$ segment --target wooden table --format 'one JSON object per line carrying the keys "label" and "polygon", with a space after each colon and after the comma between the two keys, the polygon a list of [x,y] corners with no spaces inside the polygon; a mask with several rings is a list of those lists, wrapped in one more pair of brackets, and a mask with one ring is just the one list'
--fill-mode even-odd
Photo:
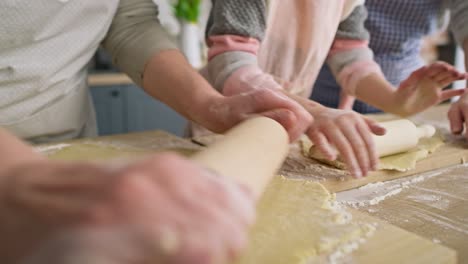
{"label": "wooden table", "polygon": [[386,184],[389,191],[405,184],[410,183],[407,188],[403,188],[401,192],[384,200],[378,204],[358,208],[360,210],[394,225],[431,240],[457,250],[458,256],[458,263],[468,263],[468,164],[465,164],[468,151],[465,139],[460,136],[454,136],[449,134],[449,124],[446,116],[448,109],[448,105],[442,105],[412,118],[416,122],[425,123],[434,125],[445,133],[447,141],[457,147],[451,149],[445,148],[429,162],[424,162],[418,169],[442,167],[451,161],[455,164],[461,164],[423,173],[417,173],[410,177],[391,181]]}
{"label": "wooden table", "polygon": [[[383,224],[388,223],[392,224],[379,231],[376,236],[354,253],[355,259],[367,264],[379,256],[380,252],[385,252],[390,244],[394,245],[400,244],[393,248],[405,255],[403,251],[408,242],[424,245],[430,247],[431,241],[456,250],[459,258],[459,263],[468,263],[468,193],[468,168],[464,166],[447,169],[435,175],[424,174],[425,180],[417,181],[423,171],[433,171],[433,167],[428,168],[423,162],[423,168],[419,167],[414,171],[415,175],[411,176],[411,173],[374,175],[369,182],[389,180],[389,184],[393,186],[405,184],[413,179],[414,184],[408,184],[401,192],[386,199],[378,204],[359,207],[353,215],[357,218],[371,219],[370,217],[379,218]],[[163,132],[156,131],[83,140],[79,141],[65,142],[67,144],[80,143],[82,152],[87,153],[86,144],[112,144],[116,149],[127,148],[135,150],[140,150],[144,153],[165,150],[171,150],[189,154],[201,148],[187,140],[180,139]],[[343,190],[348,190],[368,183],[363,181],[357,184],[348,179],[346,173],[340,173],[341,177],[327,178],[320,177],[327,174],[327,168],[315,163],[307,163],[296,156],[293,151],[284,166],[282,172],[292,177],[299,177],[310,180],[319,180],[332,190],[337,192],[338,200]],[[440,127],[447,126],[443,121],[447,107],[443,106],[415,118],[423,122],[436,124]],[[447,253],[445,247],[435,247],[433,253],[426,255],[428,259],[436,260],[439,252]],[[452,263],[454,255],[449,254],[438,259],[438,263]],[[392,263],[395,259],[381,259],[379,263]],[[54,147],[42,146],[43,151],[54,151]],[[465,155],[466,150],[460,146],[460,155]],[[396,253],[390,250],[386,256]],[[410,258],[406,263],[412,263]],[[462,163],[458,160],[455,164]],[[414,263],[425,263],[420,261]],[[454,142],[464,142],[455,140]]]}
{"label": "wooden table", "polygon": [[90,87],[101,86],[120,85],[124,85],[133,84],[133,82],[126,74],[120,73],[93,73],[89,75],[88,79],[88,83]]}
{"label": "wooden table", "polygon": [[[337,193],[338,199],[345,203],[348,197],[353,197],[364,191],[356,189],[370,183],[389,182],[384,186],[375,189],[382,191],[377,194],[370,194],[364,202],[365,206],[356,206],[359,211],[378,218],[386,222],[435,242],[457,250],[459,263],[468,263],[468,219],[468,164],[464,165],[468,158],[468,146],[466,140],[461,136],[454,136],[450,134],[447,118],[448,105],[441,105],[411,118],[414,122],[434,125],[445,137],[447,144],[426,159],[418,163],[416,168],[407,172],[380,171],[372,173],[368,177],[358,180],[351,178],[347,172],[331,168],[318,162],[303,157],[298,146],[292,146],[290,154],[282,168],[282,174],[290,177],[318,181],[322,183],[329,190]],[[369,205],[369,200],[380,197],[388,195],[390,196],[376,205]],[[206,144],[215,139],[214,137],[202,137],[194,140]],[[389,119],[395,118],[390,115],[385,116]]]}

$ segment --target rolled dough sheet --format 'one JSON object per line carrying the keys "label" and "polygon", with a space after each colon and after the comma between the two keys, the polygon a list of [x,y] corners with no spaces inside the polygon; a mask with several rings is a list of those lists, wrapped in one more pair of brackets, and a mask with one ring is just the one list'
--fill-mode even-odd
{"label": "rolled dough sheet", "polygon": [[[269,185],[258,203],[257,220],[251,231],[249,246],[236,264],[257,264],[262,263],[277,264],[328,263],[335,257],[345,257],[374,233],[375,227],[374,223],[365,223],[352,221],[352,215],[335,203],[335,195],[330,194],[320,183],[308,181],[287,179],[278,175]],[[47,151],[50,158],[64,160],[87,160],[124,158],[145,155],[149,152],[135,148],[122,148],[106,144],[72,144],[59,149]]]}
{"label": "rolled dough sheet", "polygon": [[236,264],[252,264],[267,263],[272,264],[329,263],[333,255],[340,253],[344,255],[364,241],[366,237],[370,236],[375,229],[374,225],[367,223],[357,223],[351,221],[351,215],[335,203],[335,196],[331,194],[320,184],[316,182],[288,179],[278,175],[270,184],[258,204],[258,219],[250,233],[250,244],[246,252]]}
{"label": "rolled dough sheet", "polygon": [[54,146],[41,149],[41,148],[36,149],[40,152],[42,152],[50,158],[54,159],[65,160],[99,161],[103,161],[115,159],[132,159],[139,158],[162,151],[173,151],[186,156],[193,154],[196,150],[193,149],[180,147],[180,148],[175,147],[158,149],[148,149],[133,147],[126,145],[121,146],[117,144],[101,143],[74,143],[70,144],[66,144],[58,145],[55,149]]}
{"label": "rolled dough sheet", "polygon": [[[415,168],[417,162],[427,157],[427,156],[435,151],[444,144],[442,136],[437,133],[433,137],[426,139],[421,139],[417,147],[414,149],[407,152],[380,158],[379,166],[379,170],[392,170],[404,172]],[[335,161],[330,161],[324,158],[318,150],[311,148],[313,144],[308,138],[302,137],[300,142],[303,154],[308,157],[318,160],[326,164],[342,169],[346,169],[346,165],[341,161],[339,159]]]}

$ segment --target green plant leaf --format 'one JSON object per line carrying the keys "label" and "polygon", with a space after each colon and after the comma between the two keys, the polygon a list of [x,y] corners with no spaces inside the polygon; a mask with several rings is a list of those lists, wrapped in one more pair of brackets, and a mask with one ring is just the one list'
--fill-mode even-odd
{"label": "green plant leaf", "polygon": [[197,23],[200,13],[200,6],[201,0],[179,0],[174,6],[174,12],[176,17],[180,19],[184,20],[188,22]]}

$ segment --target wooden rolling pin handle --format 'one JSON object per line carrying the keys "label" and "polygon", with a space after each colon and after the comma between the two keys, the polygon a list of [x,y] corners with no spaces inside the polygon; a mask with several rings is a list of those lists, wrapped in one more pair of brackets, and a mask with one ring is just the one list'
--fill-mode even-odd
{"label": "wooden rolling pin handle", "polygon": [[278,123],[270,118],[262,117],[255,117],[245,121],[228,131],[223,138],[193,156],[191,159],[205,167],[248,187],[255,197],[259,197],[268,183],[280,167],[285,159],[289,150],[289,138],[285,129]]}
{"label": "wooden rolling pin handle", "polygon": [[433,126],[425,125],[418,127],[413,123],[409,120],[403,119],[399,119],[401,120],[396,120],[381,122],[380,125],[387,129],[387,133],[382,136],[373,136],[377,152],[379,157],[384,157],[386,156],[404,152],[416,147],[418,143],[421,138],[428,138],[433,136],[435,132],[435,128]]}
{"label": "wooden rolling pin handle", "polygon": [[418,138],[420,139],[424,138],[428,138],[433,137],[436,131],[434,127],[430,125],[423,125],[418,127],[417,128],[418,134]]}

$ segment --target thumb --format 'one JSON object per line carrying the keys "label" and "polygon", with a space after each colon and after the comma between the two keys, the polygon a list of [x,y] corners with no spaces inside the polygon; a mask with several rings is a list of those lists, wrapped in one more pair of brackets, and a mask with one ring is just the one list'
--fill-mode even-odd
{"label": "thumb", "polygon": [[309,124],[303,124],[302,122],[298,122],[296,115],[291,111],[287,109],[277,109],[261,113],[260,115],[271,118],[281,124],[285,129],[288,133],[291,142],[297,140],[304,132],[307,128]]}

